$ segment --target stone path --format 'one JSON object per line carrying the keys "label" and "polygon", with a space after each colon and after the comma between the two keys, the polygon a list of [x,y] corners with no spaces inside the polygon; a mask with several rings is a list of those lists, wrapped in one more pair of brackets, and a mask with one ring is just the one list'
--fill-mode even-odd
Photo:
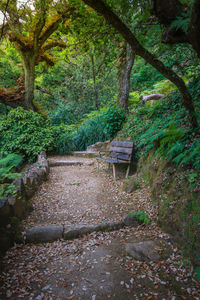
{"label": "stone path", "polygon": [[[42,299],[47,300],[54,299],[95,300],[114,299],[118,300],[153,299],[200,299],[200,286],[193,276],[193,268],[181,255],[169,236],[163,232],[156,224],[157,212],[150,201],[148,188],[142,187],[131,195],[121,191],[122,180],[113,183],[112,176],[102,168],[98,174],[95,164],[91,165],[92,160],[81,158],[83,165],[56,167],[51,169],[49,181],[43,184],[39,191],[32,200],[34,210],[23,223],[24,227],[52,224],[58,225],[95,224],[105,221],[120,221],[121,217],[129,212],[141,210],[145,211],[151,220],[151,225],[141,225],[137,227],[126,228],[110,232],[94,232],[72,241],[60,240],[50,243],[17,245],[8,251],[4,259],[4,271],[1,278],[3,285],[0,292],[0,299]],[[81,159],[67,157],[67,159],[79,161]],[[59,159],[56,157],[51,160]],[[63,161],[66,157],[62,157]]]}

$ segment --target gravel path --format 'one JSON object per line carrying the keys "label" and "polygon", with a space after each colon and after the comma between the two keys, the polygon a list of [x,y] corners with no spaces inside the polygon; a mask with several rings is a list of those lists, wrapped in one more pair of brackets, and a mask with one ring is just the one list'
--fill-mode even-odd
{"label": "gravel path", "polygon": [[[4,259],[4,271],[1,277],[3,284],[0,290],[0,299],[54,300],[103,300],[110,299],[114,300],[161,299],[165,300],[188,299],[200,300],[200,284],[194,279],[192,266],[184,260],[180,252],[173,243],[169,235],[165,234],[156,224],[157,211],[150,201],[148,188],[143,186],[131,195],[121,191],[122,180],[113,183],[112,176],[105,170],[103,164],[98,174],[95,165],[88,165],[94,160],[82,159],[84,166],[62,167],[52,168],[48,182],[44,183],[40,190],[32,200],[34,210],[22,224],[26,227],[43,224],[72,224],[95,223],[111,220],[120,220],[121,216],[131,211],[144,210],[152,220],[151,225],[141,225],[135,228],[127,228],[112,232],[94,233],[72,241],[61,240],[52,243],[38,244],[17,245],[8,251]],[[128,255],[126,251],[126,244],[146,240],[156,241],[159,246],[157,250],[160,256],[160,260],[155,262],[151,261],[139,261]],[[55,156],[52,160],[60,159]],[[62,160],[67,158],[62,156]]]}

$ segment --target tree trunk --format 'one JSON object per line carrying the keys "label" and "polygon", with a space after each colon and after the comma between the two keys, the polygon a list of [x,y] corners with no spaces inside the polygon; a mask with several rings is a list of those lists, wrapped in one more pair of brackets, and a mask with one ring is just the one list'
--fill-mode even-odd
{"label": "tree trunk", "polygon": [[187,35],[190,42],[193,48],[196,52],[199,58],[200,58],[200,1],[198,0],[194,0],[193,3],[190,19],[190,23],[188,29]]}
{"label": "tree trunk", "polygon": [[110,23],[124,38],[130,45],[133,51],[156,69],[169,80],[176,85],[180,92],[183,106],[187,109],[189,113],[190,121],[193,127],[197,127],[198,124],[193,104],[192,98],[183,80],[173,71],[167,67],[152,54],[142,46],[131,31],[121,20],[111,9],[110,7],[105,4],[102,0],[82,0],[87,4],[97,11],[99,13],[104,16],[108,23]]}
{"label": "tree trunk", "polygon": [[187,31],[185,31],[181,28],[171,28],[171,24],[179,17],[182,17],[187,10],[187,6],[183,4],[178,0],[170,0],[166,1],[160,0],[152,0],[152,10],[153,14],[157,17],[160,24],[165,26],[162,33],[162,42],[168,44],[186,43],[190,43],[197,54],[200,58],[200,0],[193,0],[191,9],[190,20],[189,25]]}
{"label": "tree trunk", "polygon": [[94,91],[94,96],[96,109],[99,110],[98,94],[98,92],[96,82],[96,77],[95,66],[94,61],[94,57],[93,55],[91,56],[92,68],[93,83]]}
{"label": "tree trunk", "polygon": [[34,110],[34,106],[33,102],[34,98],[34,91],[35,73],[35,59],[32,53],[27,53],[27,52],[21,54],[23,65],[25,79],[24,83],[25,93],[24,103],[24,107],[29,110],[31,109]]}
{"label": "tree trunk", "polygon": [[128,114],[128,104],[130,85],[130,78],[131,72],[133,65],[135,56],[129,44],[126,43],[125,48],[121,54],[120,57],[120,62],[118,72],[118,101],[119,105],[125,109]]}

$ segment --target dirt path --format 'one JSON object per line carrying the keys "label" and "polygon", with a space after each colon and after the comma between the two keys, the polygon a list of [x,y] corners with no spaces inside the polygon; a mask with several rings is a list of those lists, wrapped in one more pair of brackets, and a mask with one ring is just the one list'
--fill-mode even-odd
{"label": "dirt path", "polygon": [[[121,186],[122,182],[118,181],[114,182],[111,175],[105,172],[104,169],[97,173],[96,161],[91,159],[77,158],[67,156],[69,157],[62,157],[63,160],[70,160],[83,162],[83,166],[67,166],[51,168],[48,182],[44,183],[39,191],[32,199],[32,203],[34,210],[23,223],[26,226],[53,224],[94,224],[105,221],[119,221],[123,215],[130,211],[135,211],[140,209],[144,209],[150,213],[150,207],[147,200],[149,196],[147,187],[135,193],[135,202],[132,201],[132,196],[122,191]],[[55,161],[61,159],[58,157],[53,157],[49,160]]]}
{"label": "dirt path", "polygon": [[[84,166],[62,167],[52,168],[48,182],[44,183],[40,190],[32,200],[35,209],[23,223],[24,227],[42,224],[82,224],[86,223],[95,224],[103,221],[120,220],[127,212],[141,210],[145,211],[151,219],[151,225],[142,225],[135,228],[128,228],[117,231],[100,233],[94,233],[72,241],[58,241],[53,243],[18,245],[9,250],[4,259],[5,268],[1,280],[5,282],[0,293],[0,299],[23,299],[48,300],[52,299],[95,300],[113,299],[120,300],[151,299],[195,299],[200,300],[200,285],[192,277],[192,268],[190,264],[186,264],[180,252],[172,242],[169,236],[163,233],[155,223],[157,216],[156,208],[151,204],[148,188],[142,187],[131,195],[121,191],[122,181],[113,182],[112,177],[102,169],[98,174],[95,165],[89,165],[93,160],[83,159]],[[142,261],[134,259],[126,251],[127,244],[146,240],[156,241],[160,258],[156,261]]]}

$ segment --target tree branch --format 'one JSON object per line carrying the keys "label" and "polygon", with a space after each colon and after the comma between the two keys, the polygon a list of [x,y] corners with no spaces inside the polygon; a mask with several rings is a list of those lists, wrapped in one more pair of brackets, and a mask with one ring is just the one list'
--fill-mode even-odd
{"label": "tree branch", "polygon": [[140,99],[143,101],[158,100],[159,100],[166,96],[165,94],[150,94],[152,95],[144,96]]}
{"label": "tree branch", "polygon": [[168,67],[163,64],[158,58],[143,47],[132,32],[111,9],[110,7],[105,4],[102,0],[83,0],[83,2],[89,5],[99,13],[104,16],[107,21],[121,34],[131,47],[133,51],[156,69],[163,75],[177,86],[181,94],[182,102],[183,106],[189,111],[191,125],[197,128],[198,124],[193,104],[192,98],[183,80],[173,71]]}
{"label": "tree branch", "polygon": [[5,26],[6,14],[10,0],[7,0],[5,10],[3,14],[4,16],[3,22],[1,30],[1,34],[0,41],[2,39],[3,35],[4,28]]}
{"label": "tree branch", "polygon": [[36,85],[36,89],[42,92],[43,93],[47,94],[51,96],[53,96],[53,94],[49,91],[45,89],[38,85]]}
{"label": "tree branch", "polygon": [[54,40],[56,41],[51,41],[44,45],[42,48],[44,51],[51,49],[55,47],[65,48],[67,47],[66,43],[65,43],[62,41],[58,41]]}

